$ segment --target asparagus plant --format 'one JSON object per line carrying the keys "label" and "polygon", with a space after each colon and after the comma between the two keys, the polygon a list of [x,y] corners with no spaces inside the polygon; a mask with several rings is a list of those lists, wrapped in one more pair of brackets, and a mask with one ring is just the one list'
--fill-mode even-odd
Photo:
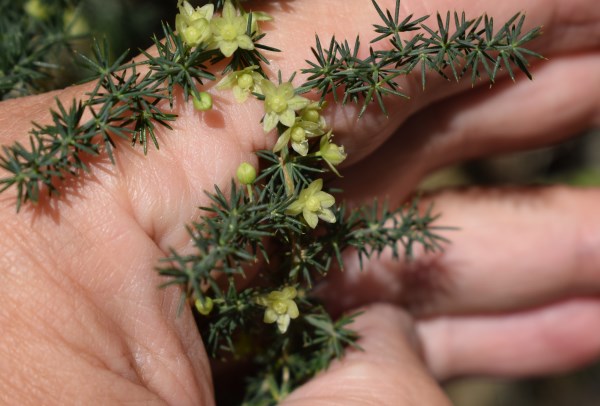
{"label": "asparagus plant", "polygon": [[[65,105],[57,101],[50,124],[33,126],[27,146],[20,143],[2,147],[0,165],[8,174],[0,180],[0,189],[17,188],[17,212],[25,203],[37,204],[41,193],[59,194],[62,179],[90,170],[89,157],[107,154],[114,161],[115,139],[122,138],[146,151],[152,146],[159,148],[156,126],[169,128],[177,116],[158,107],[167,99],[172,105],[175,89],[182,89],[185,100],[194,104],[199,114],[212,108],[213,99],[202,87],[214,80],[219,91],[231,92],[239,104],[253,97],[263,102],[262,125],[265,133],[276,131],[278,138],[272,149],[256,151],[259,167],[242,162],[228,189],[207,191],[210,201],[198,220],[187,227],[195,252],[183,254],[173,250],[156,268],[165,279],[163,286],[177,285],[181,292],[181,306],[191,306],[196,313],[199,329],[210,356],[220,361],[243,362],[251,372],[245,384],[243,403],[250,405],[273,405],[342,355],[346,346],[356,346],[357,334],[351,329],[355,313],[332,318],[313,290],[332,269],[344,270],[342,252],[352,248],[361,261],[389,249],[395,259],[410,258],[417,244],[427,251],[440,250],[444,241],[431,208],[420,210],[417,199],[395,208],[374,200],[371,205],[349,209],[340,190],[333,189],[330,182],[344,171],[338,167],[348,156],[323,115],[328,103],[357,103],[360,116],[373,103],[387,116],[386,101],[394,97],[407,98],[396,79],[417,71],[424,89],[431,70],[447,79],[462,80],[465,76],[473,83],[485,78],[493,83],[501,69],[514,79],[516,68],[529,76],[527,57],[541,57],[524,46],[541,33],[538,28],[523,33],[524,16],[518,13],[495,29],[493,18],[483,15],[470,20],[464,13],[437,15],[429,26],[429,16],[400,16],[400,0],[393,11],[385,10],[371,0],[381,20],[374,23],[375,38],[370,43],[385,43],[360,58],[361,41],[316,38],[312,58],[300,72],[305,82],[294,88],[292,78],[268,77],[264,68],[269,63],[265,53],[281,52],[267,44],[261,22],[273,20],[267,13],[246,10],[241,1],[217,0],[198,8],[179,0],[175,28],[164,22],[162,35],[153,37],[156,53],[143,52],[144,58],[131,62],[127,52],[112,60],[106,41],[94,41],[90,56],[80,56],[95,83],[84,99]],[[2,67],[2,95],[19,94],[35,88],[40,73],[31,68],[19,77]],[[55,45],[44,41],[32,48],[22,64],[39,59],[39,53]],[[239,282],[251,267],[259,270],[253,282],[240,289]],[[27,12],[41,18],[30,0]],[[225,67],[216,72],[215,63]],[[9,24],[4,15],[0,24]]]}

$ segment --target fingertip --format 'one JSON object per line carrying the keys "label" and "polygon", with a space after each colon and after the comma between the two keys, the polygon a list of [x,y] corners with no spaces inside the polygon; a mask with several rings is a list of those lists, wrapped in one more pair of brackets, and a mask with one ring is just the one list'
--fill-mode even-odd
{"label": "fingertip", "polygon": [[410,316],[398,307],[381,304],[366,307],[352,326],[360,336],[358,343],[363,350],[350,349],[344,358],[333,363],[327,371],[323,372],[295,391],[287,398],[284,404],[288,406],[328,404],[327,405],[445,405],[450,404],[438,385],[430,375],[418,354],[420,346]]}

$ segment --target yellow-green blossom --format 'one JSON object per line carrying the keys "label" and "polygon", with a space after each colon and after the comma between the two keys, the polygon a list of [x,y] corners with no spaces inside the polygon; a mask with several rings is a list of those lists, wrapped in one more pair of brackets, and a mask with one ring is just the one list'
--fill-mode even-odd
{"label": "yellow-green blossom", "polygon": [[210,4],[194,9],[189,2],[180,0],[178,2],[179,13],[176,17],[176,28],[184,43],[192,47],[209,42],[211,35],[210,22],[213,16],[214,10],[214,5]]}
{"label": "yellow-green blossom", "polygon": [[293,299],[297,296],[297,290],[293,287],[287,287],[279,291],[272,291],[267,295],[257,298],[257,302],[258,304],[266,307],[263,320],[266,323],[272,323],[276,322],[279,330],[282,334],[286,332],[289,326],[290,320],[299,317],[299,311],[297,306]]}
{"label": "yellow-green blossom", "polygon": [[253,64],[252,66],[245,68],[241,70],[232,72],[225,76],[215,87],[220,90],[227,89],[232,89],[235,98],[237,102],[241,103],[246,100],[251,92],[260,92],[259,82],[264,78],[255,70],[259,67]]}
{"label": "yellow-green blossom", "polygon": [[265,133],[274,129],[279,122],[288,127],[294,126],[296,116],[295,112],[305,107],[309,104],[309,100],[303,97],[296,95],[293,86],[290,82],[283,83],[277,86],[267,79],[262,79],[260,83],[262,93],[265,97],[264,104],[266,113],[263,119],[263,126]]}
{"label": "yellow-green blossom", "polygon": [[232,3],[228,0],[223,7],[222,16],[214,18],[210,23],[211,31],[213,35],[214,47],[219,49],[224,56],[229,57],[239,48],[250,50],[254,49],[254,45],[250,37],[246,34],[247,22],[247,17],[239,15]]}
{"label": "yellow-green blossom", "polygon": [[331,223],[335,223],[336,219],[334,213],[330,208],[335,204],[335,199],[332,195],[322,191],[323,182],[322,179],[317,179],[300,192],[298,199],[291,203],[286,210],[286,214],[290,215],[294,215],[302,214],[307,224],[312,228],[316,228],[319,219]]}
{"label": "yellow-green blossom", "polygon": [[297,153],[306,157],[309,147],[307,138],[315,137],[323,134],[325,132],[320,125],[316,123],[304,120],[301,117],[297,117],[293,126],[290,127],[282,133],[273,149],[274,153],[279,151],[291,141],[291,146]]}
{"label": "yellow-green blossom", "polygon": [[331,142],[332,134],[331,130],[322,137],[320,141],[320,151],[316,154],[321,156],[332,170],[334,172],[339,176],[338,172],[334,166],[338,165],[346,159],[347,155],[344,150],[344,146],[339,146]]}

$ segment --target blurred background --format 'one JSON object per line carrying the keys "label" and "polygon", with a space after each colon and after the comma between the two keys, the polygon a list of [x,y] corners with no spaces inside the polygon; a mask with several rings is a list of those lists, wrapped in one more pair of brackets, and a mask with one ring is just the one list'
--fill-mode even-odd
{"label": "blurred background", "polygon": [[[468,162],[463,165],[445,169],[428,177],[421,186],[425,191],[443,187],[471,185],[510,185],[563,183],[584,187],[600,186],[600,131],[590,131],[566,142],[552,147],[493,157],[487,159]],[[514,381],[488,378],[472,378],[456,380],[445,384],[446,391],[457,406],[574,406],[600,405],[600,363],[578,371],[556,376],[518,380]],[[75,26],[80,31],[88,31],[97,38],[107,38],[111,46],[112,54],[117,56],[127,49],[132,50],[132,55],[149,46],[151,33],[155,33],[160,36],[162,20],[174,25],[177,0],[83,0],[77,3],[76,14],[80,20]],[[58,85],[75,81],[85,75],[77,69],[77,64],[67,63],[68,67],[61,70],[56,81]],[[80,40],[75,48],[82,53],[88,52],[89,42]],[[8,4],[3,0],[0,4]],[[201,3],[191,1],[195,5]]]}

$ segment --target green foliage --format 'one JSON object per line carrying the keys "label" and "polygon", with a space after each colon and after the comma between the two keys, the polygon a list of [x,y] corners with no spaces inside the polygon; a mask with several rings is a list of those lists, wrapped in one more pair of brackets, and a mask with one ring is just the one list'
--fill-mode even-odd
{"label": "green foliage", "polygon": [[[373,4],[382,20],[382,24],[374,24],[375,32],[379,34],[371,43],[388,40],[385,50],[375,51],[371,48],[368,57],[362,59],[357,56],[361,44],[358,36],[352,46],[346,40],[339,42],[333,37],[325,49],[322,44],[320,38],[316,36],[316,45],[312,50],[315,60],[306,62],[311,66],[301,71],[309,75],[308,80],[301,88],[301,92],[317,89],[323,101],[330,92],[337,101],[337,88],[343,89],[342,104],[350,101],[362,105],[359,115],[363,114],[370,103],[376,101],[383,112],[387,115],[384,99],[386,95],[408,97],[400,91],[396,78],[409,74],[416,68],[420,69],[422,86],[425,90],[428,72],[433,71],[445,78],[459,80],[468,73],[473,84],[485,73],[490,81],[494,82],[500,70],[504,68],[511,78],[515,80],[514,65],[531,79],[526,56],[541,58],[541,55],[524,48],[524,44],[539,36],[541,29],[537,27],[525,33],[522,32],[525,16],[517,13],[494,33],[494,20],[486,15],[468,21],[464,13],[447,14],[445,18],[437,13],[436,19],[437,27],[431,28],[424,23],[429,16],[414,18],[410,15],[400,21],[400,1],[397,0],[394,15],[388,10],[384,11],[372,0]],[[400,34],[410,33],[407,40]]]}

